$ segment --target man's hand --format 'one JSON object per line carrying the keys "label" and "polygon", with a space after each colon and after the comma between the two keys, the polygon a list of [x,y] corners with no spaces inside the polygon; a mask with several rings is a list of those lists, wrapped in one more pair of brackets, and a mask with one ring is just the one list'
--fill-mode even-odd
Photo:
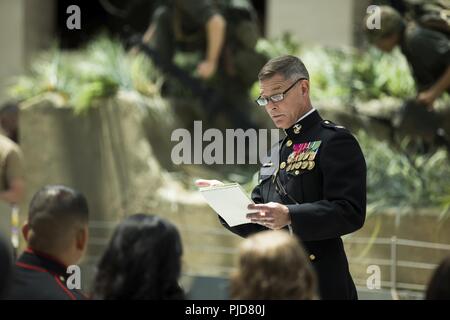
{"label": "man's hand", "polygon": [[417,101],[425,105],[430,110],[432,110],[434,101],[436,100],[438,96],[434,90],[432,89],[428,89],[428,90],[420,92],[417,98]]}
{"label": "man's hand", "polygon": [[195,181],[195,185],[198,187],[207,187],[214,186],[223,185],[223,182],[222,182],[218,180],[213,180],[199,179]]}
{"label": "man's hand", "polygon": [[207,79],[211,77],[215,74],[217,66],[218,65],[214,62],[206,60],[203,60],[197,67],[197,72],[200,77],[204,79]]}
{"label": "man's hand", "polygon": [[258,210],[258,213],[253,213],[247,214],[247,218],[251,219],[251,222],[260,224],[268,228],[273,229],[280,229],[291,223],[291,220],[288,207],[282,204],[273,202],[271,202],[264,204],[250,204],[248,207],[249,210]]}

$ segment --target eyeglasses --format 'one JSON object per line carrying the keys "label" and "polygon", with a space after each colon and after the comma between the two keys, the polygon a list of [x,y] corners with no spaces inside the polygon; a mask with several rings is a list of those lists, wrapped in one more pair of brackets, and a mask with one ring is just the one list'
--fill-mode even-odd
{"label": "eyeglasses", "polygon": [[267,98],[262,96],[258,97],[255,101],[256,102],[258,106],[267,106],[269,102],[269,98],[272,102],[279,102],[283,100],[288,91],[296,85],[299,81],[304,80],[308,80],[305,78],[298,78],[293,84],[287,88],[284,92],[273,95]]}

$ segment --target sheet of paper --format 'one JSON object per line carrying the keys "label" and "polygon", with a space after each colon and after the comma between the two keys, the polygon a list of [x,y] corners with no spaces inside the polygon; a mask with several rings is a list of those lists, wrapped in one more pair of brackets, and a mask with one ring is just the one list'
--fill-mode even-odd
{"label": "sheet of paper", "polygon": [[231,227],[242,224],[249,223],[251,221],[245,217],[251,211],[246,208],[250,204],[254,203],[246,194],[240,185],[235,183],[219,186],[200,188],[201,193],[213,210],[223,218]]}

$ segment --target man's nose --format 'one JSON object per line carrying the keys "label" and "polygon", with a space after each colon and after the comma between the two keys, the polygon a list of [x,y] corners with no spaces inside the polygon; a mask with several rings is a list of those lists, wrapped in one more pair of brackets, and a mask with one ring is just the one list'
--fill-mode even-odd
{"label": "man's nose", "polygon": [[276,108],[278,108],[278,106],[270,99],[268,99],[268,102],[266,106],[266,110],[272,110]]}

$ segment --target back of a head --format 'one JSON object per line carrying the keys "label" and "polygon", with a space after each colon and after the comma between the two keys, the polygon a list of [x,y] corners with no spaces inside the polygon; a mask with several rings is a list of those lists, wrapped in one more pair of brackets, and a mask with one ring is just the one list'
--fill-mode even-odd
{"label": "back of a head", "polygon": [[239,264],[237,273],[231,278],[231,298],[236,299],[303,299],[305,300],[317,298],[317,290],[316,277],[311,265],[300,243],[296,237],[290,236],[286,231],[265,231],[256,234],[245,240],[240,247]]}
{"label": "back of a head", "polygon": [[94,298],[101,299],[165,300],[176,299],[183,299],[184,295],[178,283],[181,270],[182,242],[178,230],[172,223],[160,217],[146,214],[135,214],[125,219],[116,229],[109,244],[100,261],[94,283]]}
{"label": "back of a head", "polygon": [[0,299],[2,299],[8,295],[8,291],[10,287],[10,283],[12,271],[13,257],[11,247],[8,242],[6,238],[4,238],[0,233]]}
{"label": "back of a head", "polygon": [[398,33],[401,33],[405,26],[405,22],[403,18],[398,11],[393,8],[389,6],[379,6],[379,26],[375,25],[372,25],[373,21],[371,20],[377,18],[372,14],[368,14],[364,19],[364,28],[367,38],[370,43],[375,44],[380,40],[391,36]]}
{"label": "back of a head", "polygon": [[28,243],[31,248],[42,252],[51,253],[64,252],[70,244],[77,231],[87,226],[89,217],[89,212],[86,198],[79,192],[66,186],[58,185],[49,185],[44,187],[35,194],[30,202],[28,218],[29,233],[28,238]]}
{"label": "back of a head", "polygon": [[14,101],[10,101],[6,102],[0,106],[0,117],[7,114],[12,114],[17,115],[19,111],[18,102]]}
{"label": "back of a head", "polygon": [[429,284],[426,293],[426,300],[450,300],[450,256],[444,259],[435,271]]}
{"label": "back of a head", "polygon": [[19,110],[18,103],[14,101],[10,101],[0,106],[0,125],[10,139],[17,143],[18,141],[18,120]]}

